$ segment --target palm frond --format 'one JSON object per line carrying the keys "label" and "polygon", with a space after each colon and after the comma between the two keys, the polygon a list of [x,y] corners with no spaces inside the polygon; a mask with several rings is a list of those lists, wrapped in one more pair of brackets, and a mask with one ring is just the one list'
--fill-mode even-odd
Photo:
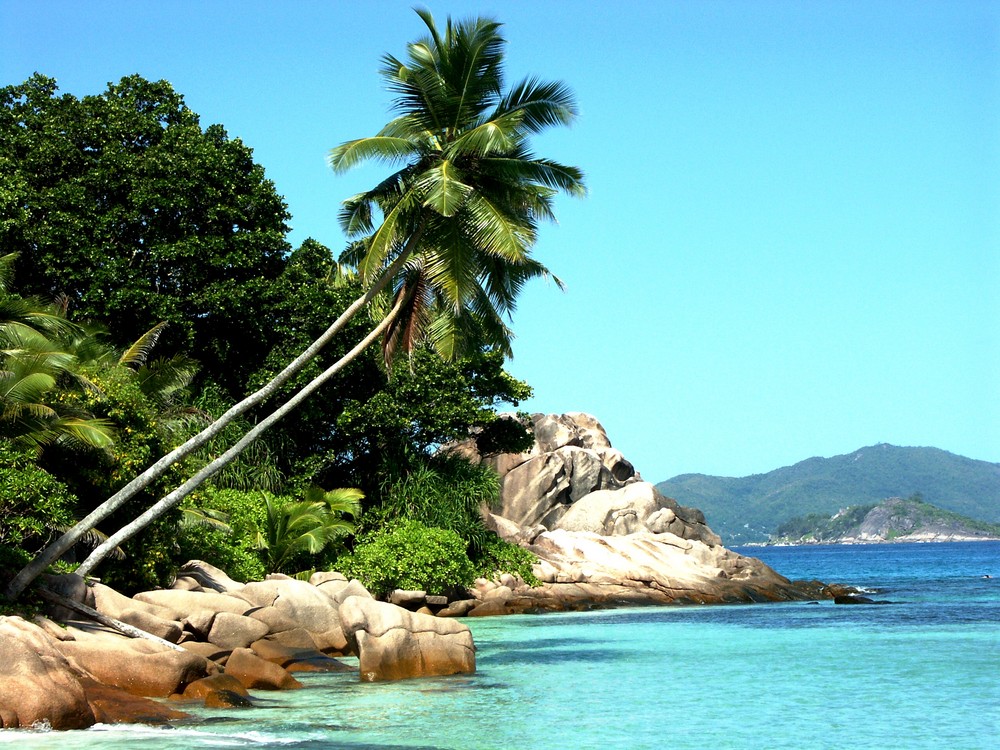
{"label": "palm frond", "polygon": [[384,136],[374,136],[345,142],[331,150],[329,156],[329,162],[334,171],[338,173],[343,173],[363,162],[370,161],[377,161],[390,163],[403,160],[416,154],[418,150],[411,140],[405,138]]}
{"label": "palm frond", "polygon": [[359,273],[364,281],[370,284],[378,275],[395,249],[399,248],[411,227],[407,225],[414,206],[420,199],[416,189],[411,187],[403,197],[385,215],[383,222],[368,241],[365,255],[358,267]]}
{"label": "palm frond", "polygon": [[431,208],[442,216],[451,217],[459,210],[465,200],[474,190],[471,186],[462,182],[461,172],[454,163],[447,160],[443,160],[423,173],[417,183],[418,188],[424,196],[423,205]]}
{"label": "palm frond", "polygon": [[198,363],[182,355],[175,355],[170,358],[159,358],[141,366],[136,373],[135,378],[142,393],[162,406],[167,405],[174,394],[188,386],[198,371]]}
{"label": "palm frond", "polygon": [[466,153],[483,156],[493,154],[502,155],[509,152],[517,146],[523,138],[519,128],[524,118],[524,112],[514,111],[491,119],[465,131],[449,145],[446,154]]}
{"label": "palm frond", "polygon": [[186,528],[197,527],[205,527],[221,531],[227,534],[232,532],[232,527],[227,523],[229,519],[228,514],[220,510],[201,508],[194,506],[183,506],[181,510],[182,514],[180,522],[181,526]]}
{"label": "palm frond", "polygon": [[504,114],[514,112],[524,113],[524,126],[529,132],[536,133],[553,126],[570,126],[579,114],[574,95],[563,82],[543,82],[534,77],[524,79],[513,87],[498,105],[497,114]]}
{"label": "palm frond", "polygon": [[14,274],[14,264],[18,256],[18,252],[14,252],[0,256],[0,293],[5,293],[9,291],[13,282]]}
{"label": "palm frond", "polygon": [[514,263],[522,261],[526,257],[527,249],[533,245],[536,236],[534,227],[527,223],[517,219],[479,191],[470,197],[466,204],[466,227],[474,243],[481,248],[484,254],[494,256]]}
{"label": "palm frond", "polygon": [[338,488],[323,492],[323,499],[330,511],[338,513],[347,513],[356,519],[360,516],[361,508],[361,502],[365,496],[361,490],[356,488]]}
{"label": "palm frond", "polygon": [[120,355],[118,362],[121,364],[139,367],[145,364],[150,353],[158,341],[162,333],[168,325],[167,321],[162,321],[146,332]]}
{"label": "palm frond", "polygon": [[374,229],[372,205],[373,201],[368,193],[362,193],[349,198],[342,203],[338,216],[338,221],[345,234],[349,237],[357,237],[361,235],[371,233]]}
{"label": "palm frond", "polygon": [[[95,528],[91,528],[83,533],[78,539],[78,543],[90,548],[96,548],[108,540],[108,535]],[[108,554],[111,559],[120,561],[125,559],[126,555],[124,551],[120,546],[117,546]],[[61,533],[69,531],[72,527],[61,525],[55,528]]]}
{"label": "palm frond", "polygon": [[50,428],[58,431],[60,442],[67,442],[71,445],[83,446],[104,449],[114,444],[115,440],[114,426],[109,420],[101,419],[87,419],[75,417],[62,417],[51,421]]}
{"label": "palm frond", "polygon": [[402,301],[402,306],[390,322],[383,335],[383,361],[388,372],[391,373],[392,364],[399,350],[410,354],[421,337],[426,317],[427,296],[426,279],[422,265],[413,264],[395,296],[395,301]]}

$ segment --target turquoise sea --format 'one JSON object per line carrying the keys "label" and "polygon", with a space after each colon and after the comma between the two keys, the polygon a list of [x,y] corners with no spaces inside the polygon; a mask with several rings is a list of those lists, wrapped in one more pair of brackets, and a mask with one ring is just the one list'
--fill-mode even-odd
{"label": "turquoise sea", "polygon": [[426,748],[463,750],[503,748],[752,748],[757,749],[870,748],[984,750],[1000,743],[1000,542],[788,547],[744,549],[791,578],[815,578],[863,586],[885,606],[838,606],[829,602],[735,606],[647,608],[469,620],[478,646],[478,672],[473,676],[361,685],[351,675],[306,675],[304,690],[259,696],[253,709],[218,711],[198,709],[196,719],[172,727],[102,726],[79,732],[0,732],[0,746],[22,748],[168,750],[185,748]]}

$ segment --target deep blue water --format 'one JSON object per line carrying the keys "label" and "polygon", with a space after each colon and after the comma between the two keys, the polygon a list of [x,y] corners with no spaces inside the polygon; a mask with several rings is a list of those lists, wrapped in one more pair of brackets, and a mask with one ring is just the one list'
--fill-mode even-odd
{"label": "deep blue water", "polygon": [[27,748],[131,748],[160,750],[211,747],[294,748],[547,748],[879,748],[978,750],[996,747],[1000,736],[1000,542],[946,544],[756,548],[739,550],[760,558],[790,578],[813,578],[862,586],[885,606],[839,606],[829,603],[663,607],[469,620],[479,649],[477,675],[386,684],[361,684],[349,675],[307,675],[304,691],[260,695],[256,708],[240,711],[197,711],[197,719],[171,728],[105,727],[70,733],[0,732],[0,743]]}

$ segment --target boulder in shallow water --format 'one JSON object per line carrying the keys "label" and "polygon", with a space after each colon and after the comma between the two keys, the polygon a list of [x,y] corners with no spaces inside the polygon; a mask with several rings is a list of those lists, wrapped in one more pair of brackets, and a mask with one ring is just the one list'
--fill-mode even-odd
{"label": "boulder in shallow water", "polygon": [[204,700],[210,693],[222,690],[238,693],[243,696],[249,696],[247,690],[240,681],[231,675],[219,673],[193,682],[186,687],[181,697],[185,699],[199,699]]}
{"label": "boulder in shallow water", "polygon": [[103,684],[89,677],[83,677],[81,682],[97,723],[106,724],[126,723],[163,724],[176,719],[187,718],[187,714],[156,701],[132,694],[120,688]]}
{"label": "boulder in shallow water", "polygon": [[40,628],[18,617],[0,617],[0,725],[4,728],[25,728],[39,722],[47,722],[53,729],[75,729],[88,727],[95,723],[95,717],[80,680],[80,674],[56,648],[55,641]]}
{"label": "boulder in shallow water", "polygon": [[269,578],[265,581],[249,583],[236,595],[255,605],[272,607],[296,626],[307,630],[311,635],[318,649],[325,652],[341,652],[346,645],[338,613],[338,601],[327,593],[326,588],[334,585],[334,581],[320,586],[315,586],[307,582],[288,578]]}
{"label": "boulder in shallow water", "polygon": [[188,683],[206,676],[218,668],[204,657],[187,650],[175,650],[147,640],[128,638],[109,630],[88,626],[86,630],[75,627],[69,629],[74,636],[73,640],[59,642],[57,648],[69,661],[104,684],[121,688],[135,695],[154,697],[165,697],[182,691]]}
{"label": "boulder in shallow water", "polygon": [[260,640],[252,644],[250,648],[254,653],[267,661],[279,665],[289,672],[318,671],[328,672],[341,671],[354,671],[352,667],[322,653],[310,646],[302,647],[287,645],[269,638]]}
{"label": "boulder in shallow water", "polygon": [[475,648],[470,630],[467,626],[453,619],[415,613],[394,605],[363,597],[350,597],[342,603],[340,612],[345,634],[359,655],[360,677],[363,681],[395,680],[416,677],[475,672]]}
{"label": "boulder in shallow water", "polygon": [[280,666],[263,659],[247,648],[241,648],[233,651],[226,663],[225,673],[235,678],[247,689],[279,690],[301,688],[302,684]]}

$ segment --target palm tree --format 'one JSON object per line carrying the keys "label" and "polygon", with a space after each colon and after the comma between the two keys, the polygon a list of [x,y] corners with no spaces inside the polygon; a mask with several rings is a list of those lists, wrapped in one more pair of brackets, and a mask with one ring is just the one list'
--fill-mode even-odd
{"label": "palm tree", "polygon": [[89,384],[79,371],[80,360],[64,340],[80,329],[66,318],[64,307],[21,297],[9,292],[16,253],[0,257],[0,436],[39,450],[52,442],[92,448],[105,448],[113,442],[111,424],[58,403],[61,388]]}
{"label": "palm tree", "polygon": [[265,555],[265,567],[268,572],[281,572],[303,553],[315,555],[323,551],[329,543],[354,532],[355,524],[343,518],[346,513],[356,519],[360,512],[360,502],[364,495],[359,490],[351,488],[336,489],[327,492],[317,488],[309,488],[303,501],[281,504],[264,495],[266,516],[264,529],[258,532],[256,547]]}
{"label": "palm tree", "polygon": [[[403,164],[377,186],[345,201],[340,217],[343,228],[355,240],[346,257],[354,261],[367,290],[317,340],[264,387],[231,408],[214,423],[156,462],[33,560],[8,586],[7,595],[13,598],[50,563],[75,543],[74,534],[92,527],[177,462],[211,439],[235,418],[272,395],[320,351],[347,322],[374,299],[388,312],[371,334],[230,448],[108,540],[115,545],[179,502],[184,496],[232,460],[243,448],[381,336],[388,359],[399,349],[408,350],[421,338],[429,340],[446,356],[455,353],[470,329],[486,331],[486,343],[509,349],[510,332],[502,318],[513,310],[518,291],[528,279],[549,273],[530,253],[539,220],[553,218],[552,203],[559,190],[575,196],[585,193],[580,170],[534,156],[527,147],[530,136],[547,128],[571,123],[578,114],[572,95],[563,84],[526,79],[505,92],[502,67],[505,42],[497,22],[486,19],[447,24],[443,35],[428,12],[417,10],[430,35],[409,45],[407,64],[390,55],[383,58],[382,75],[395,95],[396,117],[374,136],[347,142],[331,151],[330,163],[339,173],[371,159]],[[101,560],[107,545],[100,546],[78,569],[83,575]]]}

